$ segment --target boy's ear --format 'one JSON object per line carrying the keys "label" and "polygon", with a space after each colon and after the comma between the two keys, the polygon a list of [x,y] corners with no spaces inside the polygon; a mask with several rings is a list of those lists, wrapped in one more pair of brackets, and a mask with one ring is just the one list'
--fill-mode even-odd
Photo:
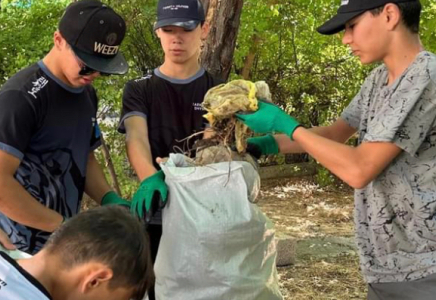
{"label": "boy's ear", "polygon": [[92,292],[101,286],[107,284],[113,277],[113,271],[106,266],[101,264],[92,265],[85,274],[83,280],[81,281],[81,285],[80,289],[83,295]]}
{"label": "boy's ear", "polygon": [[59,50],[60,50],[65,46],[66,42],[59,31],[55,31],[53,37],[54,47],[55,47]]}
{"label": "boy's ear", "polygon": [[210,26],[209,23],[205,22],[201,28],[201,39],[204,40],[206,39],[208,35],[210,30]]}
{"label": "boy's ear", "polygon": [[383,12],[386,19],[386,23],[388,27],[389,30],[394,30],[400,22],[401,20],[401,12],[398,6],[394,4],[390,3],[389,3],[385,5],[384,10]]}
{"label": "boy's ear", "polygon": [[160,30],[162,29],[159,28],[154,31],[154,32],[156,36],[160,39]]}

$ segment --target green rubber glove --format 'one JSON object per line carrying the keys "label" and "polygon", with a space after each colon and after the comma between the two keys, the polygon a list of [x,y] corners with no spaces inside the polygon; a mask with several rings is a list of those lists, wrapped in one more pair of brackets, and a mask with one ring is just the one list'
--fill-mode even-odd
{"label": "green rubber glove", "polygon": [[259,101],[258,104],[259,109],[256,112],[247,114],[236,114],[237,118],[255,132],[263,134],[275,132],[279,132],[284,133],[292,139],[292,135],[297,127],[302,126],[293,118],[277,106],[276,105]]}
{"label": "green rubber glove", "polygon": [[168,190],[164,180],[165,178],[163,171],[159,171],[151,176],[143,180],[140,185],[133,198],[132,203],[130,210],[132,215],[137,215],[141,220],[144,216],[144,210],[145,214],[146,222],[149,222],[156,211],[159,207],[162,208],[165,206],[167,200]]}
{"label": "green rubber glove", "polygon": [[103,196],[101,203],[102,206],[107,205],[119,205],[124,206],[130,208],[131,203],[117,195],[114,191],[110,191]]}
{"label": "green rubber glove", "polygon": [[260,152],[263,155],[278,154],[279,150],[278,145],[275,139],[272,135],[264,135],[266,136],[262,136],[249,138],[247,140],[248,147],[246,148],[249,149],[251,145],[256,147]]}

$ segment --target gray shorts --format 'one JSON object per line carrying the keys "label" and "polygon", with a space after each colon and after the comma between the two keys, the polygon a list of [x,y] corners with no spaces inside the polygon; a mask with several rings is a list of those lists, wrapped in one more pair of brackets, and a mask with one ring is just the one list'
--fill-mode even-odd
{"label": "gray shorts", "polygon": [[388,283],[384,283],[368,284],[368,300],[436,300],[436,274],[434,274],[421,279],[414,281],[402,282]]}

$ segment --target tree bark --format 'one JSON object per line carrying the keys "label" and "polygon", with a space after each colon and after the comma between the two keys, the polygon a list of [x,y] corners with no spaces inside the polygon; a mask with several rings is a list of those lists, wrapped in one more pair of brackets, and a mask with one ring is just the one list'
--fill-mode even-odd
{"label": "tree bark", "polygon": [[244,64],[244,66],[242,71],[242,75],[243,79],[248,80],[250,79],[250,73],[254,63],[257,51],[258,46],[261,40],[259,36],[255,33],[252,37],[252,44],[250,48],[249,52],[245,59]]}
{"label": "tree bark", "polygon": [[209,8],[210,0],[201,0],[204,10],[206,13],[207,14]]}
{"label": "tree bark", "polygon": [[208,8],[206,21],[210,24],[210,32],[206,41],[204,42],[201,57],[202,64],[208,72],[215,76],[221,77],[222,79],[227,80],[231,70],[236,43],[240,22],[240,18],[243,5],[243,0],[202,0],[204,6]]}

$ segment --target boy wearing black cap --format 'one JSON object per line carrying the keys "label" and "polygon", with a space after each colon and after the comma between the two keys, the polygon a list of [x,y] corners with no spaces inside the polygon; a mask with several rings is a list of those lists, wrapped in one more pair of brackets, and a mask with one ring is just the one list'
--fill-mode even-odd
{"label": "boy wearing black cap", "polygon": [[19,72],[8,80],[0,91],[0,227],[18,249],[33,254],[40,250],[51,233],[66,219],[78,213],[84,190],[97,202],[103,204],[119,204],[129,206],[129,202],[122,199],[111,190],[97,161],[93,152],[99,145],[100,133],[96,119],[98,101],[95,91],[90,84],[94,79],[103,74],[123,74],[127,72],[127,63],[118,50],[125,33],[125,24],[123,19],[110,8],[98,1],[85,0],[73,3],[66,10],[59,24],[59,30],[54,33],[54,45],[50,52],[39,62]]}
{"label": "boy wearing black cap", "polygon": [[[343,0],[337,15],[317,29],[321,34],[332,34],[345,30],[343,41],[364,64],[384,62],[366,78],[360,91],[335,123],[330,126],[306,130],[297,121],[275,106],[260,103],[260,110],[251,115],[240,115],[239,118],[255,131],[260,133],[281,132],[287,135],[269,136],[251,140],[266,153],[280,152],[287,153],[306,152],[355,189],[355,213],[356,241],[359,249],[362,273],[369,284],[368,299],[435,299],[436,289],[436,66],[436,56],[424,50],[418,36],[421,7],[419,0]],[[355,148],[343,145],[357,131],[360,144]]]}
{"label": "boy wearing black cap", "polygon": [[[141,217],[145,216],[150,223],[148,230],[151,238],[152,256],[153,261],[156,256],[161,234],[161,215],[160,210],[151,218],[158,206],[165,203],[167,194],[167,188],[165,184],[163,174],[155,160],[159,157],[167,157],[172,152],[187,148],[182,140],[193,134],[204,130],[206,125],[201,104],[207,91],[223,81],[213,77],[200,66],[199,61],[200,48],[202,40],[206,38],[209,28],[205,20],[205,13],[200,1],[196,0],[160,0],[157,9],[157,21],[154,28],[159,39],[165,55],[163,64],[148,75],[128,83],[125,87],[123,98],[123,106],[119,131],[126,134],[126,142],[129,159],[140,180],[141,184],[132,201],[131,211]],[[199,137],[191,138],[188,148]],[[150,299],[155,299],[152,294]]]}
{"label": "boy wearing black cap", "polygon": [[60,226],[50,237],[43,249],[34,256],[22,258],[15,260],[0,248],[0,299],[5,300],[142,300],[146,291],[154,281],[153,268],[150,257],[148,239],[143,224],[129,214],[126,210],[116,206],[107,206],[88,210],[77,215]]}

